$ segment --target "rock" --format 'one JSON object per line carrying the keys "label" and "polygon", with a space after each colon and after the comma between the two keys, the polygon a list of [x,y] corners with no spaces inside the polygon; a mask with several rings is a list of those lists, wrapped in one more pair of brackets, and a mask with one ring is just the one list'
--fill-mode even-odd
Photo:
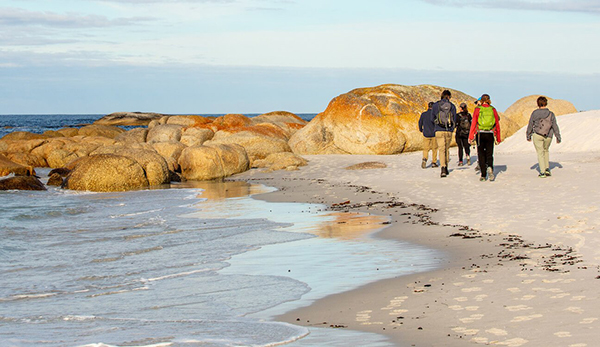
{"label": "rock", "polygon": [[46,160],[48,164],[48,167],[53,168],[60,168],[66,166],[70,162],[80,157],[76,153],[61,148],[51,151]]}
{"label": "rock", "polygon": [[[537,103],[537,98],[541,95],[531,95],[520,99],[513,104],[502,114],[500,122],[503,138],[507,138],[523,127],[527,126],[530,117],[533,111],[538,108]],[[548,97],[548,108],[557,116],[568,114],[577,113],[575,106],[571,103],[564,100],[552,99]]]}
{"label": "rock", "polygon": [[166,124],[173,125],[180,125],[186,127],[195,127],[206,124],[210,123],[214,120],[205,117],[194,115],[185,115],[187,116],[179,115],[176,116],[171,116],[167,119]]}
{"label": "rock", "polygon": [[205,144],[237,144],[242,146],[246,151],[251,162],[260,159],[264,159],[270,154],[282,152],[291,152],[291,148],[288,144],[285,133],[278,127],[272,124],[266,124],[264,123],[260,125],[225,129],[216,132],[212,140],[205,142]]}
{"label": "rock", "polygon": [[[299,154],[367,154],[386,155],[422,149],[422,135],[418,130],[418,121],[420,114],[426,110],[428,102],[439,100],[442,92],[445,88],[430,85],[406,86],[388,84],[376,87],[356,89],[332,99],[325,111],[317,116],[291,137],[289,144],[293,152]],[[472,112],[475,98],[455,90],[451,90],[453,104],[458,105],[462,102],[466,102]]]}
{"label": "rock", "polygon": [[124,191],[143,188],[149,186],[148,180],[141,165],[133,159],[123,156],[111,154],[99,154],[81,158],[66,179],[63,185],[63,188],[74,190],[84,190],[101,192],[120,191]]}
{"label": "rock", "polygon": [[92,155],[107,154],[112,154],[127,157],[135,161],[143,168],[148,185],[155,186],[169,183],[171,176],[167,162],[162,156],[152,149],[135,148],[118,146],[99,147]]}
{"label": "rock", "polygon": [[74,128],[66,127],[68,128],[63,128],[56,131],[66,137],[71,137],[76,136],[79,134],[79,130],[78,128]]}
{"label": "rock", "polygon": [[153,120],[159,119],[163,117],[163,114],[153,113],[131,112],[116,112],[105,116],[94,122],[94,124],[102,125],[125,126],[146,126]]}
{"label": "rock", "polygon": [[187,146],[179,142],[173,141],[168,142],[160,142],[152,144],[154,150],[166,160],[170,171],[179,171],[179,167],[178,160],[182,152]]}
{"label": "rock", "polygon": [[229,114],[216,118],[211,124],[207,124],[215,133],[220,130],[225,129],[230,129],[249,126],[252,124],[252,120],[244,115],[238,114]]}
{"label": "rock", "polygon": [[38,190],[40,191],[47,190],[43,183],[38,179],[34,176],[14,176],[16,177],[11,177],[0,179],[0,190]]}
{"label": "rock", "polygon": [[52,169],[48,174],[49,177],[56,174],[60,176],[61,177],[67,177],[71,170],[65,167],[60,168]]}
{"label": "rock", "polygon": [[3,137],[2,136],[2,140],[10,140],[14,141],[19,140],[28,140],[45,139],[49,137],[46,135],[27,132],[20,131],[17,131],[9,133]]}
{"label": "rock", "polygon": [[234,145],[216,144],[218,145],[205,145],[188,147],[184,149],[179,159],[183,178],[187,180],[211,180],[226,177],[245,171],[249,169],[249,161],[246,152],[242,146]]}
{"label": "rock", "polygon": [[48,138],[61,137],[65,137],[65,135],[60,132],[52,130],[48,130],[41,134],[45,136]]}
{"label": "rock", "polygon": [[381,162],[365,162],[353,165],[352,165],[345,168],[347,170],[354,170],[373,169],[386,168],[387,166],[385,163]]}
{"label": "rock", "polygon": [[149,131],[147,128],[135,128],[128,131],[126,131],[120,134],[116,137],[115,138],[116,141],[121,142],[129,143],[136,142],[141,143],[146,142],[147,136],[147,135]]}
{"label": "rock", "polygon": [[298,167],[307,165],[307,160],[294,154],[290,152],[281,152],[279,153],[274,153],[269,155],[264,159],[257,160],[253,163],[253,167],[261,168],[265,168],[269,171],[280,170],[284,169],[289,171],[298,169]]}
{"label": "rock", "polygon": [[263,123],[267,123],[275,125],[282,129],[285,132],[288,139],[298,130],[304,127],[304,126],[309,123],[296,115],[292,113],[283,111],[277,111],[264,114],[251,118],[252,124],[257,125]]}
{"label": "rock", "polygon": [[98,136],[113,139],[126,130],[115,126],[107,125],[91,124],[93,125],[88,125],[83,127],[78,130],[78,135],[85,136]]}
{"label": "rock", "polygon": [[180,141],[182,134],[183,130],[183,126],[177,125],[159,124],[150,129],[148,133],[146,141],[149,143],[159,142]]}
{"label": "rock", "polygon": [[52,186],[56,186],[60,187],[62,186],[64,182],[62,177],[59,173],[55,173],[51,175],[50,176],[48,180],[47,185]]}
{"label": "rock", "polygon": [[32,166],[25,166],[14,162],[10,160],[4,155],[0,154],[0,176],[6,176],[10,174],[14,174],[18,176],[26,176],[35,175],[35,171]]}
{"label": "rock", "polygon": [[185,145],[188,146],[202,145],[205,142],[213,138],[214,134],[212,130],[208,128],[191,127],[184,130],[181,137],[180,142]]}

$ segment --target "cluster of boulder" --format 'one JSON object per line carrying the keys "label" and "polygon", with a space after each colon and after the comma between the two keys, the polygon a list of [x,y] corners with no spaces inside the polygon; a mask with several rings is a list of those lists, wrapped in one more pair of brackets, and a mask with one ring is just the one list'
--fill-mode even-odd
{"label": "cluster of boulder", "polygon": [[[356,89],[334,98],[325,110],[308,123],[290,112],[273,112],[250,118],[239,114],[230,114],[219,117],[205,117],[193,115],[166,115],[154,113],[114,113],[100,119],[93,124],[77,128],[65,128],[40,134],[13,132],[0,139],[0,176],[12,173],[18,176],[34,176],[33,167],[54,167],[49,184],[56,184],[68,189],[100,191],[120,191],[160,185],[182,180],[211,180],[230,176],[255,167],[273,170],[285,169],[292,170],[307,163],[300,155],[319,154],[361,154],[386,155],[422,150],[422,137],[417,125],[420,114],[426,110],[428,102],[438,100],[444,88],[430,85],[410,86],[388,84],[375,87]],[[530,113],[536,108],[537,94],[519,100],[501,115],[501,127],[504,139],[528,123]],[[575,106],[566,101],[549,99],[549,107],[558,115],[576,112]],[[454,104],[467,103],[470,113],[474,111],[475,98],[459,91],[451,90]],[[20,169],[5,169],[13,164],[20,165]],[[137,126],[127,132],[120,126]]]}
{"label": "cluster of boulder", "polygon": [[[98,191],[122,191],[166,184],[173,181],[190,180],[209,180],[221,178],[245,171],[252,167],[286,169],[291,170],[306,164],[306,160],[293,154],[288,144],[288,139],[308,122],[289,112],[273,112],[250,118],[236,114],[229,114],[221,117],[175,116],[148,117],[144,114],[130,114],[128,123],[143,121],[145,125],[127,131],[120,127],[108,124],[109,120],[102,118],[97,123],[79,128],[65,128],[40,134],[13,132],[0,139],[0,154],[4,160],[0,162],[1,176],[13,175],[35,177],[34,167],[53,167],[49,183],[68,189]],[[125,120],[120,116],[114,120],[123,125]]]}

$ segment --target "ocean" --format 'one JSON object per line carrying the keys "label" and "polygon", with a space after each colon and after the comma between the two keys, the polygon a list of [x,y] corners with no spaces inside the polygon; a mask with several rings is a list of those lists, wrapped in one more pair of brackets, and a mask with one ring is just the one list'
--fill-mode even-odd
{"label": "ocean", "polygon": [[[374,230],[354,235],[331,235],[322,232],[341,219],[386,218],[328,211],[319,204],[264,202],[253,197],[274,190],[270,187],[234,181],[219,182],[191,182],[172,184],[171,188],[112,193],[75,192],[52,187],[45,191],[0,191],[0,346],[278,346],[349,346],[353,340],[370,347],[393,346],[384,336],[340,329],[308,328],[275,321],[274,317],[295,308],[309,305],[319,298],[356,288],[370,282],[431,269],[438,265],[439,254],[429,249],[397,241],[381,240],[373,236]],[[91,122],[101,115],[37,115],[33,116],[0,116],[0,125],[34,132]],[[48,168],[37,168],[37,174],[47,181]]]}

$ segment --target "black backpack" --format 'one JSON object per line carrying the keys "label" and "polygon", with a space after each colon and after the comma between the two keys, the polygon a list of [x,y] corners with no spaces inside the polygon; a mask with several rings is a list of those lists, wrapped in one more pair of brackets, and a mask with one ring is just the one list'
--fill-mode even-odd
{"label": "black backpack", "polygon": [[447,129],[453,126],[453,119],[451,110],[453,105],[446,99],[442,99],[438,104],[438,113],[435,118],[436,124]]}
{"label": "black backpack", "polygon": [[468,113],[459,113],[459,116],[457,133],[459,137],[468,137],[470,132],[471,124]]}

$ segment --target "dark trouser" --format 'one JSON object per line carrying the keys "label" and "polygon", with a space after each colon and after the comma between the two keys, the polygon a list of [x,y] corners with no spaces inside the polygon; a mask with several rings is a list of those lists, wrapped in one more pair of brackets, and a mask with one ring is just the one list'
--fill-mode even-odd
{"label": "dark trouser", "polygon": [[479,166],[480,166],[481,177],[486,177],[487,169],[489,167],[493,169],[493,157],[494,143],[495,141],[493,133],[477,133],[477,149]]}
{"label": "dark trouser", "polygon": [[470,156],[470,147],[468,141],[468,137],[460,137],[456,136],[455,139],[458,146],[458,153],[459,161],[462,162],[463,160],[463,151],[464,149],[464,153],[468,156]]}

